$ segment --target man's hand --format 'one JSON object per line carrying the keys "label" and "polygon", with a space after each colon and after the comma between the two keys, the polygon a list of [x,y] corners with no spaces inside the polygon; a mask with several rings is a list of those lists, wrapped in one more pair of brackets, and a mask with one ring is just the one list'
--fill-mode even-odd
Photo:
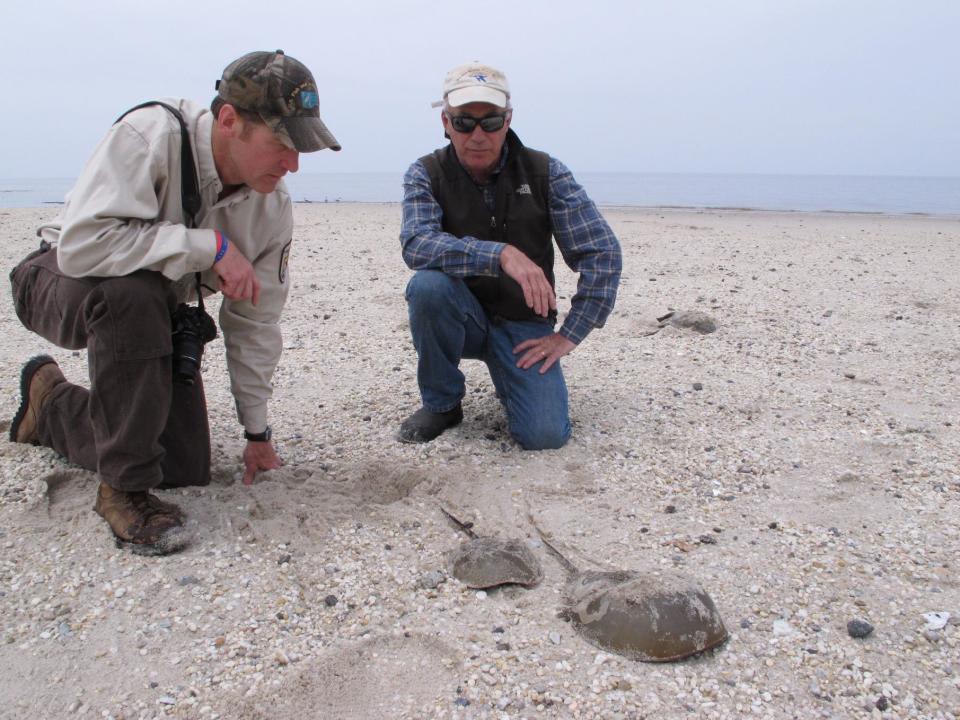
{"label": "man's hand", "polygon": [[576,344],[558,333],[554,333],[543,337],[527,340],[520,343],[513,350],[514,355],[522,354],[515,366],[525,370],[542,361],[543,363],[539,371],[541,375],[546,373],[559,359],[576,348]]}
{"label": "man's hand", "polygon": [[267,440],[262,442],[248,441],[243,454],[245,469],[243,480],[243,485],[253,485],[255,474],[259,471],[277,469],[283,465],[282,461],[275,451],[271,441]]}
{"label": "man's hand", "polygon": [[224,296],[232,300],[238,300],[251,299],[252,305],[258,305],[261,285],[251,264],[236,247],[233,243],[230,243],[222,259],[213,265],[213,269],[220,279],[220,289]]}
{"label": "man's hand", "polygon": [[500,264],[503,271],[521,286],[527,306],[533,309],[536,314],[546,317],[549,311],[556,309],[556,298],[553,289],[541,268],[532,261],[521,251],[510,245],[506,245],[500,255]]}

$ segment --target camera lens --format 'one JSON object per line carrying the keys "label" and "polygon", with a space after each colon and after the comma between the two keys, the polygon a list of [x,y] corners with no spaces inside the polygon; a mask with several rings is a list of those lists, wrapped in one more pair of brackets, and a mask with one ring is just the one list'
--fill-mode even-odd
{"label": "camera lens", "polygon": [[173,371],[175,380],[185,385],[192,386],[199,371],[204,344],[216,337],[216,327],[211,317],[198,307],[180,304],[172,317]]}

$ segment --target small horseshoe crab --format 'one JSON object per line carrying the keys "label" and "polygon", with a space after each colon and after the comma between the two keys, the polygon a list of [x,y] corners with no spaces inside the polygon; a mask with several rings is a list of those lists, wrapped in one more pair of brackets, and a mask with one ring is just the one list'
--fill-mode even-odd
{"label": "small horseshoe crab", "polygon": [[530,587],[537,585],[543,577],[542,566],[523,539],[502,539],[491,537],[480,537],[472,530],[472,524],[461,521],[445,508],[440,506],[441,511],[462,531],[471,538],[448,555],[450,573],[468,587],[476,589],[484,589],[507,584],[514,584]]}
{"label": "small horseshoe crab", "polygon": [[682,330],[691,330],[701,334],[709,334],[717,331],[717,324],[713,317],[701,311],[692,310],[679,312],[670,311],[663,315],[656,318],[657,326],[642,334],[646,336],[653,335],[669,325]]}
{"label": "small horseshoe crab", "polygon": [[728,634],[721,617],[709,595],[695,580],[675,572],[603,571],[581,571],[550,542],[544,532],[533,523],[546,548],[559,560],[567,573],[566,604],[559,616],[570,621],[586,640],[597,647],[643,662],[666,662],[678,660],[701,653],[726,641]]}

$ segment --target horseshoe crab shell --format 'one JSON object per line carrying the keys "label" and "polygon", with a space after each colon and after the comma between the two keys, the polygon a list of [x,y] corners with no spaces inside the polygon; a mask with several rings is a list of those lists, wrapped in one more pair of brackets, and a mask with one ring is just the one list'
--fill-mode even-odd
{"label": "horseshoe crab shell", "polygon": [[672,313],[666,320],[665,324],[669,324],[675,327],[685,329],[690,329],[702,334],[707,334],[715,332],[717,328],[715,320],[709,315],[703,312],[694,310]]}
{"label": "horseshoe crab shell", "polygon": [[516,584],[531,587],[539,583],[543,576],[543,572],[540,563],[524,541],[517,539],[503,539],[485,537],[473,539],[463,544],[449,555],[450,573],[470,588],[483,589],[505,584]]}
{"label": "horseshoe crab shell", "polygon": [[530,519],[546,547],[562,565],[567,573],[566,604],[559,616],[571,621],[578,632],[590,643],[600,648],[643,662],[664,662],[683,659],[722,644],[729,637],[720,615],[711,598],[697,582],[687,576],[667,571],[644,572],[616,570],[604,571],[581,571],[547,539],[547,535],[539,528],[531,514]]}
{"label": "horseshoe crab shell", "polygon": [[729,638],[721,617],[709,595],[697,582],[683,575],[671,572],[645,573],[625,571],[588,571],[574,573],[567,585],[567,606],[561,614],[571,621],[582,636],[595,646],[637,660],[647,662],[668,662],[697,654],[721,644]]}

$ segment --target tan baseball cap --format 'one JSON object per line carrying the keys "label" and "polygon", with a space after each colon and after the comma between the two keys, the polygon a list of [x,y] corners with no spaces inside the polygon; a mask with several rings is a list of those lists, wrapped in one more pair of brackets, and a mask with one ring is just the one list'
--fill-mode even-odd
{"label": "tan baseball cap", "polygon": [[443,100],[432,103],[432,107],[440,107],[446,102],[451,108],[474,102],[488,103],[504,109],[509,105],[510,91],[506,76],[500,71],[490,66],[475,61],[456,67],[448,72],[443,83]]}
{"label": "tan baseball cap", "polygon": [[274,52],[261,51],[249,53],[230,64],[216,84],[219,97],[238,108],[259,114],[262,119],[287,145],[300,152],[311,152],[327,148],[340,151],[341,146],[320,118],[316,85],[312,75],[304,64],[278,50]]}

